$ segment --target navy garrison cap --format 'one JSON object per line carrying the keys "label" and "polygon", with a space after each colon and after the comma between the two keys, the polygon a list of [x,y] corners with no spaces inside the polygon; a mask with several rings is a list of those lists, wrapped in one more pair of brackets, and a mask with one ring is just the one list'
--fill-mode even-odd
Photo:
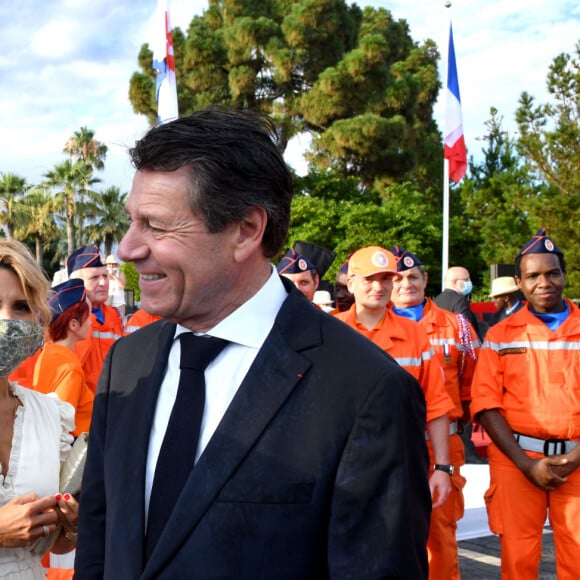
{"label": "navy garrison cap", "polygon": [[290,249],[285,255],[277,266],[277,270],[279,274],[295,274],[315,269],[315,267],[307,258],[302,255],[297,253],[295,249]]}
{"label": "navy garrison cap", "polygon": [[75,271],[85,268],[89,268],[104,267],[103,262],[102,264],[100,253],[97,247],[93,245],[81,247],[74,251],[69,257],[67,261],[67,269],[69,276]]}
{"label": "navy garrison cap", "polygon": [[86,301],[86,291],[82,279],[71,279],[52,288],[53,292],[49,298],[49,302],[52,313],[52,322],[64,311],[75,304]]}
{"label": "navy garrison cap", "polygon": [[527,241],[518,254],[518,256],[522,256],[535,253],[550,253],[563,255],[562,251],[555,244],[548,236],[545,228],[540,228],[534,237]]}
{"label": "navy garrison cap", "polygon": [[394,246],[390,248],[391,253],[395,256],[397,263],[397,272],[402,272],[417,266],[423,266],[422,262],[412,253],[399,246]]}
{"label": "navy garrison cap", "polygon": [[[342,274],[347,274],[348,272],[348,265],[349,261],[347,258],[340,267],[338,272]],[[349,257],[350,259],[350,256]]]}

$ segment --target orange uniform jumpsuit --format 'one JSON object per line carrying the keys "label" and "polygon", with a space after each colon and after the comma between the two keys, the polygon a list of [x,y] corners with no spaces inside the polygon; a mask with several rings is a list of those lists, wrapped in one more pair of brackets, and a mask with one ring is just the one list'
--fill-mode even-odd
{"label": "orange uniform jumpsuit", "polygon": [[33,355],[23,361],[13,372],[9,377],[10,382],[15,382],[26,388],[32,388],[35,364],[42,350],[40,347]]}
{"label": "orange uniform jumpsuit", "polygon": [[[454,429],[463,416],[463,405],[471,400],[471,383],[480,346],[478,335],[466,318],[464,322],[470,334],[465,333],[460,326],[458,315],[438,307],[431,299],[427,299],[423,309],[423,318],[418,322],[425,330],[444,373],[446,391],[455,406],[448,413],[450,424]],[[460,467],[466,463],[463,442],[458,432],[450,435],[450,463],[454,465],[455,471],[451,478],[452,490],[446,502],[432,511],[428,543],[429,559],[429,578],[432,580],[460,578],[456,536],[457,522],[464,514],[464,504],[463,489],[467,480],[460,474]],[[435,463],[431,442],[427,441],[431,465]]]}
{"label": "orange uniform jumpsuit", "polygon": [[161,319],[161,317],[157,315],[150,314],[143,309],[139,309],[132,315],[131,315],[126,324],[125,329],[125,333],[126,335],[130,334],[143,327],[156,321]]}
{"label": "orange uniform jumpsuit", "polygon": [[[488,330],[480,355],[472,385],[472,417],[487,409],[498,409],[514,432],[543,440],[553,439],[580,440],[580,310],[571,302],[566,300],[570,313],[568,318],[554,331],[530,312],[527,306]],[[558,580],[579,578],[580,544],[580,468],[571,473],[566,482],[553,491],[546,492],[531,483],[508,458],[492,443],[489,448],[490,486],[485,495],[490,529],[500,535],[502,554],[502,578],[519,579],[538,578],[543,527],[547,514],[553,529]],[[524,451],[531,458],[543,457],[542,453]]]}
{"label": "orange uniform jumpsuit", "polygon": [[419,324],[409,319],[398,316],[393,312],[390,304],[386,309],[385,316],[375,328],[370,330],[356,320],[356,305],[353,304],[349,310],[337,313],[335,316],[368,338],[392,356],[400,365],[417,379],[422,388],[426,401],[427,422],[442,416],[453,409],[453,404],[444,388],[442,371],[426,334]]}
{"label": "orange uniform jumpsuit", "polygon": [[96,318],[95,314],[90,313],[92,325],[91,335],[85,340],[79,341],[75,347],[74,351],[80,360],[85,376],[86,382],[92,392],[95,393],[98,380],[105,358],[110,348],[115,341],[123,336],[123,323],[120,315],[116,308],[103,304],[101,306],[105,321],[101,324]]}
{"label": "orange uniform jumpsuit", "polygon": [[60,399],[69,403],[75,408],[75,429],[72,433],[75,437],[89,430],[93,405],[94,395],[86,383],[83,370],[77,355],[69,348],[60,344],[47,343],[42,350],[37,360],[34,371],[33,389],[43,393],[55,392]]}

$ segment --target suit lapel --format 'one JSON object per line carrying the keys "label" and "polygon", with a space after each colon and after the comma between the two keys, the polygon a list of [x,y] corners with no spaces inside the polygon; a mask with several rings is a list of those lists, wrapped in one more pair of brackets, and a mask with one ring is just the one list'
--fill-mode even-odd
{"label": "suit lapel", "polygon": [[[164,566],[181,547],[229,479],[266,429],[273,417],[283,405],[296,386],[311,366],[311,361],[297,351],[320,344],[320,325],[313,322],[311,305],[296,291],[290,293],[279,314],[273,328],[215,432],[191,474],[154,552],[145,569],[142,579],[154,578]],[[305,309],[310,309],[309,325],[301,326]]]}

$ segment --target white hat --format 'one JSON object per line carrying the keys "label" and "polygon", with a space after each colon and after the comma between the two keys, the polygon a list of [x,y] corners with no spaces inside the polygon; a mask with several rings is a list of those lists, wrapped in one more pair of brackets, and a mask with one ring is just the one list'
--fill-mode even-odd
{"label": "white hat", "polygon": [[510,276],[501,277],[495,278],[492,282],[490,297],[492,298],[504,295],[513,293],[519,290],[514,278]]}
{"label": "white hat", "polygon": [[333,301],[329,292],[325,290],[319,290],[314,293],[313,303],[321,306],[326,305],[332,305]]}
{"label": "white hat", "polygon": [[105,264],[116,264],[118,263],[114,255],[110,255],[106,257]]}

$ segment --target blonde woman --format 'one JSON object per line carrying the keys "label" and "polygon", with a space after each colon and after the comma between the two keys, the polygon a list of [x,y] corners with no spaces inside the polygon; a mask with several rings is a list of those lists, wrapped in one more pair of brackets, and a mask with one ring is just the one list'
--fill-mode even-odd
{"label": "blonde woman", "polygon": [[59,493],[59,474],[61,463],[66,459],[72,440],[70,433],[74,428],[74,409],[54,396],[41,394],[9,381],[8,376],[25,359],[34,353],[42,343],[45,325],[50,321],[51,315],[47,300],[49,284],[26,247],[17,241],[0,240],[0,578],[27,580],[45,579],[40,560],[42,556],[35,553],[34,547],[37,542],[55,531],[59,520],[62,524],[62,531],[51,550],[55,553],[67,553],[76,547],[77,502],[68,494],[66,500]]}

